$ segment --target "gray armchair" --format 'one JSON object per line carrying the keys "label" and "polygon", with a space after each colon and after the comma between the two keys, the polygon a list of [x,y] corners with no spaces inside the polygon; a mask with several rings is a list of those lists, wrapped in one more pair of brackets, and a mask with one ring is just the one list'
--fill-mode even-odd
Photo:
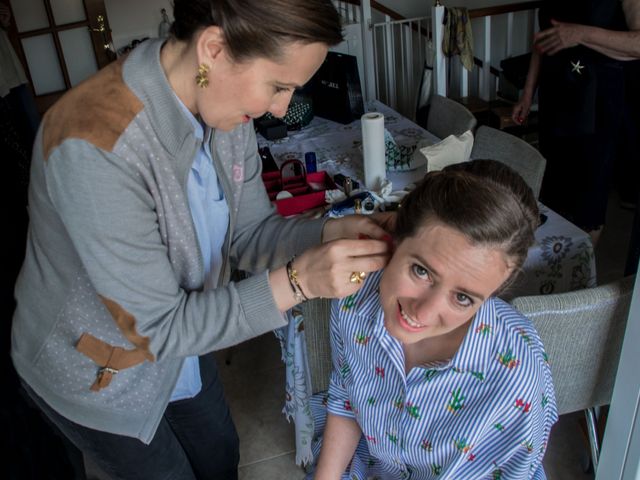
{"label": "gray armchair", "polygon": [[534,323],[545,347],[551,367],[559,415],[583,410],[586,415],[593,467],[597,469],[599,453],[598,433],[595,418],[595,407],[610,404],[633,289],[634,277],[628,277],[606,285],[566,293],[515,298],[511,303]]}
{"label": "gray armchair", "polygon": [[475,135],[474,144],[471,152],[470,159],[492,159],[507,164],[523,177],[526,182],[533,190],[537,199],[539,194],[546,165],[546,160],[539,151],[523,140],[506,132],[486,126],[480,126]]}
{"label": "gray armchair", "polygon": [[432,95],[427,120],[426,129],[438,137],[442,139],[450,135],[460,135],[468,130],[473,130],[478,122],[473,114],[463,105],[449,98],[439,95]]}

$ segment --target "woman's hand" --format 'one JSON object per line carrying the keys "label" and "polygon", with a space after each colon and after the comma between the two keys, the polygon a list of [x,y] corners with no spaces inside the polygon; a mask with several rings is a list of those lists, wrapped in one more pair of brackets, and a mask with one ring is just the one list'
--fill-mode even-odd
{"label": "woman's hand", "polygon": [[516,124],[521,125],[525,122],[529,115],[532,102],[532,96],[524,92],[519,102],[514,105],[512,112],[512,119]]}
{"label": "woman's hand", "polygon": [[322,234],[322,243],[326,243],[339,239],[354,239],[369,238],[390,241],[389,231],[392,231],[395,224],[395,212],[383,212],[370,215],[350,215],[343,217],[328,220],[324,226]]}
{"label": "woman's hand", "polygon": [[582,41],[585,34],[590,27],[583,25],[561,22],[551,19],[552,27],[537,33],[534,37],[534,47],[542,54],[553,55],[561,50],[579,45]]}
{"label": "woman's hand", "polygon": [[308,250],[296,258],[293,264],[302,290],[308,298],[324,297],[329,298],[342,298],[355,293],[363,284],[357,280],[352,280],[352,274],[361,272],[368,273],[382,269],[388,262],[390,254],[390,247],[387,241],[368,239],[355,240],[341,239],[319,245]]}

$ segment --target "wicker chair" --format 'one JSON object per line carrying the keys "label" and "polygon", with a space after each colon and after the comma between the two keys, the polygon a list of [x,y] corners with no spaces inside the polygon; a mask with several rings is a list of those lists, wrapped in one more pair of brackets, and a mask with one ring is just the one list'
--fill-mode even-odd
{"label": "wicker chair", "polygon": [[477,121],[473,114],[463,105],[446,97],[439,95],[432,95],[429,110],[426,121],[426,129],[439,138],[443,139],[450,135],[460,135],[469,130],[473,131],[477,123]]}
{"label": "wicker chair", "polygon": [[480,126],[476,132],[470,159],[492,159],[507,164],[523,177],[526,182],[533,190],[536,198],[538,198],[546,165],[546,160],[539,151],[523,140],[506,132],[486,126]]}
{"label": "wicker chair", "polygon": [[610,404],[633,289],[634,277],[628,277],[602,286],[565,293],[514,298],[512,304],[533,322],[544,344],[551,367],[559,415],[583,410],[586,416],[593,466],[596,471],[600,447],[594,408]]}

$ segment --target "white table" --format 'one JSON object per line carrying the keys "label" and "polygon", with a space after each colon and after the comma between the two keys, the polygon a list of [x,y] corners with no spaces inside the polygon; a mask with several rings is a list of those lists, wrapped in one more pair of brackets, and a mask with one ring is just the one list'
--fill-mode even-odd
{"label": "white table", "polygon": [[[298,131],[289,131],[287,137],[270,142],[258,134],[258,143],[260,147],[268,146],[278,166],[290,159],[297,159],[304,162],[305,152],[316,152],[317,169],[326,171],[333,177],[337,172],[362,182],[364,178],[363,169],[361,124],[360,119],[346,125],[315,116],[308,126]],[[380,102],[369,102],[367,110],[381,112],[385,118],[385,127],[392,135],[399,146],[414,147],[421,141],[426,145],[438,143],[440,139]],[[387,177],[393,184],[395,190],[400,190],[408,184],[419,180],[426,172],[417,170],[402,172],[387,172]]]}

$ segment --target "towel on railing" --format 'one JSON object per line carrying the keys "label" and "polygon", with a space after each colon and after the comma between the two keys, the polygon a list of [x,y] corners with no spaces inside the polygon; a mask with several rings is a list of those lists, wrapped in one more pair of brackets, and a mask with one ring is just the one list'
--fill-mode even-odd
{"label": "towel on railing", "polygon": [[442,49],[444,54],[448,57],[459,55],[462,64],[468,71],[472,71],[474,63],[473,50],[473,40],[470,20],[468,14],[467,8],[461,7],[447,7],[445,11],[443,22],[445,27]]}

